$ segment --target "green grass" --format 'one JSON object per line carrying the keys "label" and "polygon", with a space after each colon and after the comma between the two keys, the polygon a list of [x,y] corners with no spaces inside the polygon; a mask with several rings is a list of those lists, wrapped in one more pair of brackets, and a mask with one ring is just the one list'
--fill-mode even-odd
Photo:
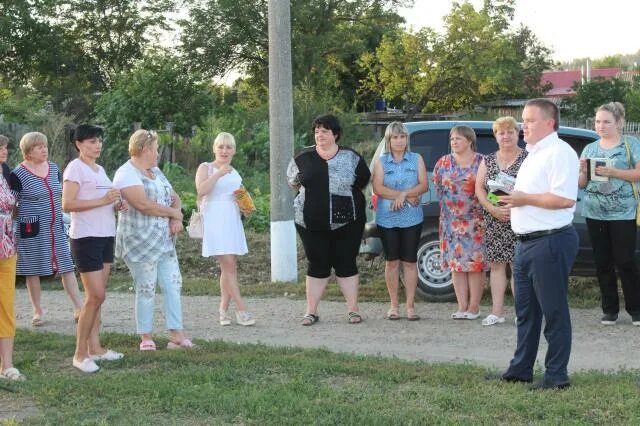
{"label": "green grass", "polygon": [[486,369],[470,365],[432,364],[374,357],[335,354],[326,351],[198,341],[199,348],[192,351],[161,351],[143,354],[136,351],[137,337],[130,335],[106,334],[103,339],[105,345],[126,353],[124,360],[104,364],[101,371],[93,375],[85,375],[72,368],[70,362],[75,342],[71,336],[18,330],[15,358],[17,365],[28,377],[28,382],[0,386],[0,400],[4,410],[32,401],[37,408],[24,423],[29,424],[297,424],[410,425],[443,424],[640,424],[640,371],[622,371],[611,374],[589,372],[572,375],[572,388],[558,392],[530,392],[523,385],[487,382],[483,379]]}

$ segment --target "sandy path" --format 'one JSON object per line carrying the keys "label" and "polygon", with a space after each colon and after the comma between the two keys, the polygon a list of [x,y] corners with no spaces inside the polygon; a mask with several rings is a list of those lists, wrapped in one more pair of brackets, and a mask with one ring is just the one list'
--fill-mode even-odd
{"label": "sandy path", "polygon": [[[319,308],[320,322],[311,327],[303,327],[299,325],[306,303],[302,300],[292,300],[284,297],[246,300],[259,322],[253,327],[236,326],[222,327],[217,324],[218,298],[204,296],[184,297],[183,304],[186,332],[193,338],[211,340],[217,339],[239,343],[259,343],[277,346],[323,347],[332,351],[393,357],[409,360],[423,360],[433,362],[471,362],[490,367],[503,368],[507,366],[515,348],[516,334],[512,310],[508,312],[507,323],[490,327],[482,327],[479,321],[455,321],[448,319],[455,306],[451,304],[418,303],[417,311],[422,317],[422,321],[410,322],[405,320],[391,321],[382,319],[388,306],[381,303],[361,303],[361,310],[366,320],[361,325],[348,325],[346,319],[344,303],[322,301]],[[632,326],[628,315],[623,312],[617,326],[607,327],[599,325],[600,309],[572,309],[573,348],[570,366],[571,371],[587,369],[616,370],[622,368],[640,368],[640,327]],[[134,333],[133,294],[109,293],[103,309],[103,330],[125,333]],[[45,291],[42,296],[46,324],[40,330],[70,334],[75,333],[70,302],[62,291]],[[31,310],[26,291],[20,288],[16,294],[17,327],[30,328]],[[157,297],[156,330],[163,330],[161,307],[162,296]],[[543,366],[546,344],[542,336],[538,362]]]}

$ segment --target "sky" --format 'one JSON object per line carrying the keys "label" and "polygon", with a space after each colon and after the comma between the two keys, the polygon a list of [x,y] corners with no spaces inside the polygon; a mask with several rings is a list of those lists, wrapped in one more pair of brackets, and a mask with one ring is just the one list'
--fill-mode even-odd
{"label": "sky", "polygon": [[[552,58],[557,61],[566,61],[577,58],[589,57],[593,59],[616,54],[631,54],[640,50],[640,37],[637,32],[640,14],[640,0],[607,0],[600,2],[593,2],[582,0],[516,0],[515,25],[522,23],[530,28],[544,45],[553,50]],[[442,18],[450,12],[452,0],[415,0],[413,9],[401,9],[400,13],[414,30],[427,26],[439,32],[443,31]],[[483,0],[470,0],[478,11],[482,6]]]}

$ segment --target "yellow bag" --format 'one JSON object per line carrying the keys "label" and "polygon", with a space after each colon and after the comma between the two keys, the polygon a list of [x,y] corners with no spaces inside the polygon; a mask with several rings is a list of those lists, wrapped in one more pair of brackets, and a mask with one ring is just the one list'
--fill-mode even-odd
{"label": "yellow bag", "polygon": [[256,209],[255,205],[249,193],[244,186],[242,186],[234,192],[235,199],[243,215],[247,217],[257,210]]}

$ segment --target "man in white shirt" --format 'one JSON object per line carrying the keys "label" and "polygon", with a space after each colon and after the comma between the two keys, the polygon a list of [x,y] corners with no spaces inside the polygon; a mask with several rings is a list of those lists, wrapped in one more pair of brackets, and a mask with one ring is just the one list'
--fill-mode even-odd
{"label": "man in white shirt", "polygon": [[578,188],[579,161],[576,153],[567,143],[558,138],[559,110],[555,104],[545,99],[535,99],[527,102],[522,114],[524,138],[528,155],[520,168],[512,195],[500,197],[511,209],[511,225],[519,240],[513,266],[515,285],[515,307],[517,319],[517,346],[509,367],[499,378],[504,381],[517,382],[531,382],[533,378],[533,369],[537,354],[543,317],[545,321],[544,335],[548,343],[543,380],[531,386],[532,389],[561,389],[569,386],[567,367],[571,350],[572,331],[567,296],[569,275],[578,250],[578,237],[572,224]]}

